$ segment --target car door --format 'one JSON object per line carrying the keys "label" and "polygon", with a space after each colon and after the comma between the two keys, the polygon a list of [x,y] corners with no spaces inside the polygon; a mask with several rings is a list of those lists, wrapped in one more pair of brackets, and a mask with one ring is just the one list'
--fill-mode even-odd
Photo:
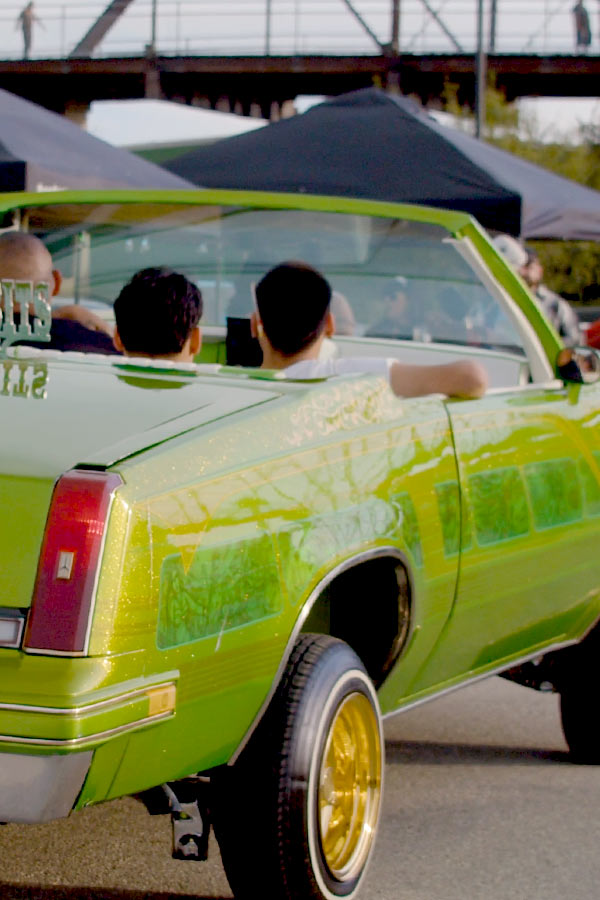
{"label": "car door", "polygon": [[460,568],[456,600],[442,638],[411,687],[419,691],[470,672],[475,673],[501,667],[507,661],[533,654],[537,649],[566,639],[579,623],[597,617],[599,585],[597,554],[600,507],[600,440],[598,408],[600,389],[595,385],[579,385],[554,382],[493,391],[480,400],[447,403],[456,448],[461,505]]}

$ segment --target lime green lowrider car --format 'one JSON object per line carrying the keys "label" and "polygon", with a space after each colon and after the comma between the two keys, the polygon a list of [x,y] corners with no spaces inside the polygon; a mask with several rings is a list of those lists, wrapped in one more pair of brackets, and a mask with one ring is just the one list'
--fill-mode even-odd
{"label": "lime green lowrider car", "polygon": [[[4,281],[0,335],[0,821],[42,822],[120,795],[140,794],[152,810],[172,813],[176,854],[202,858],[212,822],[235,897],[291,900],[355,897],[374,845],[383,786],[382,718],[494,672],[561,695],[565,733],[573,754],[591,761],[600,759],[599,734],[584,697],[595,674],[600,612],[600,392],[593,353],[556,365],[561,343],[518,278],[510,272],[474,221],[460,213],[342,199],[192,191],[179,193],[101,192],[0,196],[0,226],[42,236],[64,276],[64,301],[88,304],[110,319],[114,297],[135,271],[149,265],[171,265],[199,283],[205,300],[203,351],[197,364],[186,365],[43,349],[50,326],[48,286]],[[332,283],[342,332],[327,349],[342,356],[375,355],[426,363],[469,357],[481,361],[489,373],[490,389],[481,400],[397,399],[382,378],[366,375],[299,382],[268,371],[230,365],[253,350],[226,336],[244,330],[254,280],[284,259],[304,259],[319,267]],[[15,303],[26,301],[34,311],[29,321],[14,316]],[[404,296],[393,322],[390,284]]]}

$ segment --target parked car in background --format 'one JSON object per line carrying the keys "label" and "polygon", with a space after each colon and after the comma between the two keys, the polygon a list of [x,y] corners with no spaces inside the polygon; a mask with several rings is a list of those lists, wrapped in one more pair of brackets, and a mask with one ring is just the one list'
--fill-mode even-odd
{"label": "parked car in background", "polygon": [[[0,226],[30,230],[44,239],[64,277],[64,298],[107,310],[131,274],[148,265],[171,265],[199,283],[205,299],[203,356],[191,365],[43,350],[48,327],[38,312],[37,347],[18,346],[30,326],[10,316],[15,300],[45,305],[44,286],[4,282],[0,344],[0,821],[43,822],[114,797],[135,794],[172,814],[178,856],[202,858],[212,822],[236,898],[355,898],[373,849],[381,807],[383,776],[382,718],[493,673],[561,694],[564,731],[575,757],[598,762],[600,747],[588,699],[595,678],[600,596],[597,555],[600,515],[600,390],[595,352],[563,355],[557,336],[475,222],[462,213],[338,198],[222,192],[92,192],[0,195]],[[360,375],[296,382],[277,372],[227,365],[227,317],[243,321],[252,309],[250,285],[273,264],[300,258],[320,268],[349,307],[354,323],[332,348],[338,355],[378,355],[425,363],[471,357],[487,367],[491,388],[481,399],[397,398],[381,377]],[[390,282],[404,295],[393,322]]]}

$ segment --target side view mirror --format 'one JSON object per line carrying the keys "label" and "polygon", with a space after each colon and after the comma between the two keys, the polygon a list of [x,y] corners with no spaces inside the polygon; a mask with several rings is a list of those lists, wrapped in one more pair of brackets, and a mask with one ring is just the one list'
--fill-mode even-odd
{"label": "side view mirror", "polygon": [[566,382],[577,383],[594,383],[600,379],[600,355],[594,349],[587,347],[576,347],[562,349],[558,355],[556,365],[558,375]]}

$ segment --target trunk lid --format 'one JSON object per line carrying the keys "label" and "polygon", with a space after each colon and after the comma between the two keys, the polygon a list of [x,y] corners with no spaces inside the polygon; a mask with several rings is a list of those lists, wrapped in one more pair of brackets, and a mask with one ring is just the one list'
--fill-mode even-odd
{"label": "trunk lid", "polygon": [[174,370],[146,369],[99,358],[79,362],[72,359],[39,359],[3,359],[0,363],[0,607],[26,607],[30,605],[40,547],[53,486],[60,474],[80,464],[101,468],[112,466],[125,458],[203,424],[278,396],[276,385],[215,376],[179,374]]}

